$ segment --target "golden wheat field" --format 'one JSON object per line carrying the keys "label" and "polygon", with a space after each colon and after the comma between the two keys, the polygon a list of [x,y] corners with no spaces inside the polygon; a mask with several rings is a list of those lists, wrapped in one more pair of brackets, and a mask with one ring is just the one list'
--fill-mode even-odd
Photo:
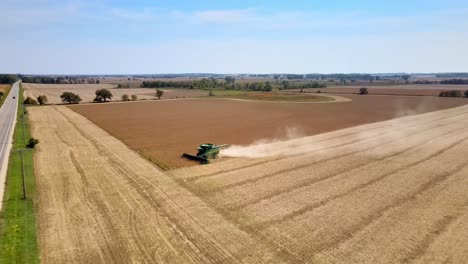
{"label": "golden wheat field", "polygon": [[226,158],[222,162],[164,172],[103,130],[67,107],[49,106],[29,109],[33,136],[41,140],[35,158],[37,185],[39,191],[38,206],[40,250],[42,263],[465,263],[468,255],[468,106],[411,116],[349,128],[318,135],[265,144],[246,146],[233,146],[222,153]]}
{"label": "golden wheat field", "polygon": [[0,91],[4,92],[7,91],[10,86],[11,85],[4,84],[0,84]]}

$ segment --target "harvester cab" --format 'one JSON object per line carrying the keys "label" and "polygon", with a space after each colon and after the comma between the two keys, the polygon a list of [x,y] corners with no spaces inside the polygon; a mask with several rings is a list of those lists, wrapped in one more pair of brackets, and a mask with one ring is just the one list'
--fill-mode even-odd
{"label": "harvester cab", "polygon": [[196,155],[192,155],[185,153],[181,156],[183,157],[192,160],[198,161],[203,164],[209,164],[211,159],[217,159],[221,149],[228,147],[228,145],[227,144],[221,145],[216,145],[208,143],[204,144],[199,145],[197,149],[198,151]]}

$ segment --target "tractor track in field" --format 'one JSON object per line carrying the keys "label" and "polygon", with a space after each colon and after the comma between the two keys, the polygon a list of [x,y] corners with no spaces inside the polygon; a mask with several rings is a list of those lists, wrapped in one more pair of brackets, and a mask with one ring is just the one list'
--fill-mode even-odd
{"label": "tractor track in field", "polygon": [[334,240],[330,243],[324,243],[319,246],[317,246],[314,250],[307,252],[309,256],[320,252],[328,248],[335,248],[344,243],[350,237],[362,230],[376,220],[384,215],[389,209],[401,206],[405,203],[415,199],[417,196],[426,191],[435,185],[440,183],[446,180],[451,176],[463,170],[468,165],[468,161],[451,170],[450,172],[438,175],[437,177],[428,182],[424,184],[414,192],[406,196],[401,197],[397,198],[395,202],[386,206],[367,217],[361,222],[346,233],[346,236]]}
{"label": "tractor track in field", "polygon": [[[217,192],[251,183],[255,183],[265,179],[295,171],[297,171],[311,167],[315,165],[329,161],[335,160],[340,158],[347,157],[364,152],[370,150],[383,147],[381,145],[365,148],[357,151],[320,160],[319,160],[289,169],[287,169],[264,175],[259,177],[231,184],[225,185],[221,187],[214,189],[209,189],[200,195],[209,195]],[[392,158],[396,156],[401,155],[414,149],[420,146],[416,145],[398,152],[372,160],[371,163],[376,163]],[[363,164],[347,168],[342,171],[352,170],[363,167],[368,164]],[[328,179],[328,177],[321,179],[316,179],[312,182],[300,183],[299,186],[304,184],[308,185],[323,180]],[[383,146],[389,144],[394,143],[395,140],[391,140],[389,141],[383,142]],[[461,130],[465,130],[467,128],[462,128],[451,132],[455,133]],[[436,139],[446,136],[445,134],[440,136],[436,137]],[[448,124],[437,126],[438,127],[442,127]],[[428,143],[423,143],[424,145]]]}
{"label": "tractor track in field", "polygon": [[[299,153],[295,154],[286,156],[288,157],[280,156],[275,158],[271,158],[264,161],[258,162],[254,162],[237,168],[226,170],[222,170],[215,172],[182,179],[177,179],[185,182],[191,182],[196,181],[200,179],[214,176],[218,176],[221,174],[233,172],[244,169],[258,166],[273,162],[299,157],[305,155],[305,153]],[[355,140],[339,145],[326,147],[317,151],[324,151],[331,150],[345,146],[348,146],[356,143],[375,138],[394,132],[395,131],[390,131],[361,139]],[[358,135],[362,134],[362,130],[357,132],[352,132],[334,137],[316,141],[304,144],[293,144],[287,147],[292,147],[292,148],[306,145],[310,145],[322,143],[331,140],[343,138],[354,135]],[[438,122],[442,120],[454,118],[459,116],[467,114],[468,112],[464,112],[453,116],[450,116],[433,121],[433,120],[427,121],[430,123]],[[386,127],[390,128],[395,125],[393,124],[386,125],[388,124],[377,127],[371,129],[376,130]],[[419,124],[415,124],[404,128],[416,127],[420,125]],[[414,121],[420,120],[425,118],[415,119]]]}
{"label": "tractor track in field", "polygon": [[[269,226],[286,221],[300,215],[323,206],[333,201],[344,197],[354,192],[358,191],[376,183],[390,176],[406,170],[410,168],[418,165],[422,163],[430,160],[453,148],[464,141],[468,140],[468,137],[467,137],[450,145],[442,150],[440,150],[433,154],[429,156],[415,162],[410,163],[402,167],[383,174],[376,177],[370,181],[363,183],[352,188],[346,192],[332,196],[315,204],[308,205],[299,210],[287,215],[269,222],[267,223],[261,223],[261,225],[256,227],[259,229],[267,229]],[[336,177],[340,174],[337,174],[330,177]],[[273,198],[271,197],[267,197],[266,199]],[[312,184],[307,184],[305,187]]]}
{"label": "tractor track in field", "polygon": [[208,165],[164,172],[103,130],[67,107],[55,106],[30,108],[33,135],[41,140],[35,159],[39,196],[39,238],[41,242],[41,259],[43,263],[315,263],[406,263],[449,260],[460,263],[468,257],[465,249],[468,245],[467,223],[463,221],[468,213],[468,179],[464,176],[468,171],[468,106],[355,127],[325,134],[269,144],[276,154],[287,150],[288,156],[266,156],[259,158],[232,158]]}
{"label": "tractor track in field", "polygon": [[[289,169],[284,170],[258,177],[252,179],[248,181],[242,181],[234,184],[228,185],[224,185],[216,189],[210,189],[207,193],[202,186],[198,189],[197,194],[201,196],[208,196],[216,192],[250,183],[254,183],[264,179],[269,178],[290,172],[299,170],[313,166],[318,164],[324,162],[336,159],[353,155],[376,147],[371,147],[347,154],[339,155],[332,157],[332,158],[315,161],[311,163],[307,163],[303,165]],[[261,200],[265,200],[273,197],[279,194],[291,191],[298,187],[305,186],[319,182],[328,179],[337,175],[332,175],[322,178],[314,178],[304,182],[300,182],[295,185],[282,189],[281,191],[270,194],[253,201],[252,203],[260,202]],[[372,158],[371,163],[377,163],[384,160],[389,159],[396,156],[401,155],[414,149],[420,146],[423,146],[427,144],[427,142],[422,145],[416,145],[411,147],[389,155],[376,159]],[[359,168],[369,164],[363,163],[363,164],[345,168],[341,171],[347,171]],[[234,206],[228,208],[231,210],[237,210],[249,204],[243,204]],[[456,132],[460,130],[464,130],[464,127],[450,132],[450,134]],[[432,139],[431,141],[439,138],[444,137],[444,134]],[[386,144],[394,142],[394,140],[387,142],[381,142]],[[185,187],[193,189],[189,183]],[[436,126],[438,127],[447,126],[447,124]],[[427,131],[422,132],[427,134]],[[377,145],[378,148],[382,146]]]}
{"label": "tractor track in field", "polygon": [[[122,162],[114,160],[116,157],[110,152],[104,148],[99,145],[97,141],[87,135],[82,131],[72,122],[73,125],[84,137],[89,139],[96,147],[101,155],[105,157],[109,157],[107,160],[113,164],[115,169],[129,181],[127,182],[133,186],[152,206],[154,209],[159,211],[162,210],[164,214],[169,220],[173,225],[176,230],[182,230],[176,234],[182,235],[186,233],[183,227],[177,224],[179,222],[175,219],[169,214],[168,214],[160,204],[159,200],[154,198],[148,193],[148,189],[157,188],[164,194],[164,191],[146,181],[144,182],[148,186],[143,187],[142,183],[140,183],[134,179],[128,172],[121,168],[119,164],[123,163]],[[181,237],[182,240],[188,241],[187,237]],[[63,113],[59,111],[61,115],[67,118]],[[193,244],[189,243],[190,247],[195,247]],[[195,251],[199,252],[201,250],[194,248]],[[174,253],[178,253],[176,249],[173,249]],[[178,208],[182,211],[184,209]],[[138,243],[136,244],[140,247]]]}
{"label": "tractor track in field", "polygon": [[[384,161],[388,159],[392,159],[398,155],[402,155],[420,147],[421,146],[415,146],[400,152],[396,156],[395,154],[374,160],[370,163],[366,163],[358,166],[352,167],[346,170],[341,171],[341,172],[326,176],[322,178],[316,179],[289,187],[281,190],[281,191],[250,201],[246,204],[243,204],[230,208],[235,211],[239,210],[248,206],[254,204],[258,203],[264,200],[268,200],[276,196],[283,194],[289,193],[300,188],[307,188],[307,187],[339,176],[348,172],[348,173],[354,170],[373,164],[378,165],[378,162]],[[411,163],[416,165],[427,160],[431,158],[430,156],[421,160]],[[403,167],[392,171],[388,173],[388,175],[406,169]],[[465,130],[467,129],[458,129],[460,130],[452,131],[450,134]],[[380,176],[372,180],[374,182],[382,176]],[[427,144],[426,142],[423,146]]]}
{"label": "tractor track in field", "polygon": [[[457,212],[452,215],[446,216],[441,219],[434,224],[434,228],[429,231],[429,233],[425,235],[423,242],[418,245],[409,256],[403,259],[401,263],[410,263],[424,256],[430,246],[434,241],[436,239],[442,234],[447,231],[448,227],[462,216],[462,212]],[[468,205],[468,199],[465,203],[466,208]]]}

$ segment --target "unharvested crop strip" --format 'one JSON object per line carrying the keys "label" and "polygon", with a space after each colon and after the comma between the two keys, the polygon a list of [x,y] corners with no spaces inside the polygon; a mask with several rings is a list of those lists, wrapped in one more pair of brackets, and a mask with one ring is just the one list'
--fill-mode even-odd
{"label": "unharvested crop strip", "polygon": [[[231,188],[241,186],[246,184],[253,183],[269,178],[286,173],[303,169],[313,166],[317,164],[341,158],[350,156],[373,149],[382,147],[381,143],[380,145],[373,146],[361,149],[356,151],[327,158],[308,163],[292,168],[285,169],[258,177],[227,185],[226,185],[203,192],[202,195],[211,195],[216,192],[222,191]],[[372,164],[373,163],[378,162],[384,160],[388,158],[394,157],[418,147],[416,144],[415,146],[408,148],[396,153],[373,160]],[[327,179],[327,178],[318,179],[314,179],[309,182],[303,182],[296,184],[302,186],[305,184],[307,185]],[[353,167],[344,169],[345,171],[358,168],[368,164],[363,164],[361,165],[357,165]],[[391,139],[384,142],[384,144],[390,144],[396,140]],[[434,128],[452,125],[449,123],[447,124],[439,125],[434,127]],[[440,136],[436,137],[436,139],[446,136],[445,134]],[[452,131],[456,132],[465,128],[460,129]],[[424,133],[428,131],[423,131]]]}
{"label": "unharvested crop strip", "polygon": [[[295,217],[316,209],[325,205],[333,201],[346,196],[352,193],[365,188],[374,184],[390,176],[406,170],[436,157],[452,149],[462,142],[468,140],[468,136],[450,145],[443,149],[438,151],[423,159],[407,164],[402,167],[381,175],[367,182],[358,185],[354,187],[343,193],[331,196],[328,198],[316,203],[308,205],[301,209],[291,213],[283,216],[281,218],[261,223],[255,227],[262,230],[274,225],[286,221]],[[326,178],[326,179],[336,177],[343,173],[339,173]],[[467,128],[463,128],[456,131],[457,132],[461,130],[467,130]],[[309,186],[313,184],[308,184],[304,186]],[[407,153],[409,151],[402,151]],[[455,133],[452,132],[448,134]],[[431,142],[427,142],[427,144]],[[414,149],[415,147],[411,148]]]}
{"label": "unharvested crop strip", "polygon": [[339,238],[333,239],[333,241],[328,242],[320,244],[320,246],[313,249],[309,249],[303,254],[310,256],[321,252],[329,248],[335,248],[346,241],[381,217],[389,210],[392,208],[399,207],[408,202],[417,198],[418,196],[432,188],[436,185],[448,180],[449,177],[454,175],[460,172],[468,166],[468,160],[457,166],[453,169],[448,172],[439,174],[429,181],[425,183],[415,191],[402,197],[397,197],[395,202],[386,206],[366,217],[359,223],[358,223],[348,231],[347,230],[346,235]]}
{"label": "unharvested crop strip", "polygon": [[[249,226],[243,225],[240,221],[239,223],[239,219],[235,217],[235,215],[231,213],[230,209],[226,208],[215,207],[216,211],[220,212],[220,214],[224,215],[228,220],[234,223],[242,229],[249,233],[253,234],[264,239],[268,239],[262,230],[258,229],[254,226]],[[434,157],[435,156],[439,155],[445,151],[447,151],[450,146],[443,150],[439,151],[438,154],[434,154]],[[208,200],[205,198],[204,200],[210,204],[213,204],[213,201]],[[187,185],[186,186],[187,189],[192,189],[193,191],[193,186]],[[273,241],[272,241],[268,243],[272,243],[277,246],[277,242]],[[288,250],[289,253],[287,254],[292,255],[290,254],[296,255]],[[455,145],[462,141],[460,141],[451,145]],[[362,185],[361,188],[363,188]],[[388,207],[389,208],[392,206]]]}
{"label": "unharvested crop strip", "polygon": [[370,164],[381,162],[383,160],[390,159],[396,156],[409,152],[433,142],[434,141],[444,137],[447,135],[458,133],[460,131],[468,129],[466,128],[460,128],[462,129],[457,129],[450,132],[446,134],[436,137],[429,141],[421,145],[416,145],[412,147],[403,150],[397,153],[392,154],[388,156],[383,157],[379,159],[375,159],[373,162],[355,166],[351,168],[347,167],[342,171],[338,173],[318,179],[314,179],[307,182],[302,182],[298,184],[266,196],[261,197],[242,205],[237,206],[230,208],[233,210],[239,210],[253,204],[266,200],[270,199],[278,195],[290,192],[296,190],[298,186],[298,188],[307,187],[331,178],[337,177],[345,172],[348,172],[352,170],[358,169],[362,167],[367,166]]}
{"label": "unharvested crop strip", "polygon": [[[294,154],[286,156],[280,156],[276,158],[266,160],[249,164],[244,166],[237,167],[233,169],[223,170],[207,174],[198,175],[193,177],[182,179],[177,179],[178,181],[191,182],[204,178],[215,176],[220,174],[232,172],[247,168],[253,167],[276,161],[288,159],[304,155],[305,151],[300,153]],[[392,130],[386,132],[368,137],[364,139],[358,139],[344,144],[327,147],[317,150],[318,151],[322,152],[339,148],[345,146],[351,145],[355,143],[367,140],[395,132]],[[298,144],[290,146],[302,146],[315,144],[332,140],[337,139],[351,135],[357,135],[362,133],[362,131],[358,131],[356,132],[352,132],[334,137],[320,140],[304,144]],[[464,112],[459,114],[451,116],[445,117],[435,120],[430,120],[427,122],[420,124],[413,124],[403,128],[409,128],[441,121],[442,120],[454,118],[463,115],[467,114],[468,112]],[[374,130],[385,127],[392,127],[393,123],[389,125],[385,125],[373,128],[370,130]],[[413,121],[417,121],[426,118],[424,117],[417,119]]]}
{"label": "unharvested crop strip", "polygon": [[[448,216],[443,217],[443,218],[435,223],[433,227],[429,232],[429,233],[424,236],[424,240],[408,256],[402,260],[402,263],[410,263],[421,258],[426,254],[427,250],[430,246],[437,238],[448,230],[449,226],[457,220],[464,214],[460,211]],[[464,204],[465,210],[468,205],[468,199]]]}

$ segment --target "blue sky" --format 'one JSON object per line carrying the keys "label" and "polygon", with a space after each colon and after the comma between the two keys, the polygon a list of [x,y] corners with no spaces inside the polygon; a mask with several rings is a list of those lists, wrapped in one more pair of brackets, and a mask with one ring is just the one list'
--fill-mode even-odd
{"label": "blue sky", "polygon": [[204,72],[225,73],[271,73],[402,72],[468,72],[468,1],[401,0],[321,1],[168,1],[46,0],[1,0],[0,5],[1,58],[0,72],[47,74],[107,74]]}

